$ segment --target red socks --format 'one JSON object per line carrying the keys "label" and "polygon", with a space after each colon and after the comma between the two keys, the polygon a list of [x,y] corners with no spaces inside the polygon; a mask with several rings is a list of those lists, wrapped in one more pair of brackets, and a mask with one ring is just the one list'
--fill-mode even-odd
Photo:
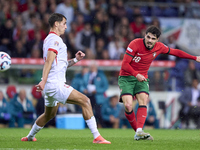
{"label": "red socks", "polygon": [[142,105],[138,107],[137,114],[137,128],[143,128],[144,124],[146,120],[147,114],[147,107],[143,105]]}
{"label": "red socks", "polygon": [[136,131],[137,128],[136,123],[135,113],[133,111],[129,112],[126,112],[125,110],[125,115],[129,122],[132,128]]}
{"label": "red socks", "polygon": [[143,106],[139,106],[137,112],[137,120],[136,122],[135,114],[132,110],[130,113],[126,112],[125,111],[125,115],[129,122],[132,128],[136,131],[137,128],[143,128],[144,124],[146,120],[147,114],[147,107],[142,105]]}

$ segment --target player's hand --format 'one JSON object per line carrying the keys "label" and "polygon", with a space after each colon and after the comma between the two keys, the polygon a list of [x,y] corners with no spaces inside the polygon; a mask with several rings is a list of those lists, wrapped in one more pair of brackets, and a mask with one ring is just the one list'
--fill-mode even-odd
{"label": "player's hand", "polygon": [[88,90],[85,89],[83,92],[84,94],[88,94]]}
{"label": "player's hand", "polygon": [[79,61],[84,58],[82,57],[85,57],[85,55],[82,51],[78,51],[75,55],[76,59]]}
{"label": "player's hand", "polygon": [[187,104],[188,106],[192,106],[191,102],[188,102]]}
{"label": "player's hand", "polygon": [[36,91],[39,92],[43,91],[45,84],[46,83],[42,80],[39,84],[35,86],[37,88]]}
{"label": "player's hand", "polygon": [[200,62],[200,56],[197,56],[196,61],[199,62]]}
{"label": "player's hand", "polygon": [[139,82],[146,81],[148,80],[143,76],[144,75],[139,74],[138,73],[136,77]]}
{"label": "player's hand", "polygon": [[96,94],[96,90],[95,90],[91,92],[93,93],[91,94]]}
{"label": "player's hand", "polygon": [[155,121],[155,117],[153,116],[149,116],[148,121],[152,123]]}
{"label": "player's hand", "polygon": [[113,115],[110,115],[109,118],[110,118],[110,122],[113,123],[115,119]]}

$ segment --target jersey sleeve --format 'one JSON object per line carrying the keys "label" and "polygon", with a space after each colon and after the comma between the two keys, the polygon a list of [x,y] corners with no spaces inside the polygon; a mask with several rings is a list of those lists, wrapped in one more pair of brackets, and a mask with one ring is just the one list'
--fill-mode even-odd
{"label": "jersey sleeve", "polygon": [[131,41],[127,48],[125,53],[130,56],[133,57],[135,56],[136,50],[136,43],[134,39],[132,42]]}
{"label": "jersey sleeve", "polygon": [[123,70],[131,74],[131,75],[136,77],[138,73],[138,72],[134,70],[132,66],[130,64],[131,60],[132,62],[132,57],[128,56],[130,55],[125,55],[122,62],[122,70]]}
{"label": "jersey sleeve", "polygon": [[56,53],[56,56],[58,54],[59,46],[60,42],[59,39],[55,38],[55,40],[53,37],[51,40],[50,38],[48,49],[48,51],[52,51]]}
{"label": "jersey sleeve", "polygon": [[132,66],[130,64],[133,58],[134,57],[137,50],[136,44],[137,45],[135,40],[133,40],[128,46],[126,50],[126,52],[123,59],[122,64],[122,70],[124,70],[126,72],[130,73],[131,75],[136,77],[138,73],[138,72],[134,70]]}
{"label": "jersey sleeve", "polygon": [[170,48],[164,44],[160,42],[159,43],[159,47],[161,47],[163,55],[164,54],[169,54],[170,50]]}
{"label": "jersey sleeve", "polygon": [[178,49],[170,49],[170,53],[168,54],[172,55],[182,58],[194,60],[198,59],[197,58],[197,57],[189,54]]}

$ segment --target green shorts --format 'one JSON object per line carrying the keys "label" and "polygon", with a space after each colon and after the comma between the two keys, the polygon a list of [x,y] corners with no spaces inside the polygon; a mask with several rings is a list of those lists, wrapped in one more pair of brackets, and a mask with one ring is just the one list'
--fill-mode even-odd
{"label": "green shorts", "polygon": [[137,94],[143,92],[148,94],[149,96],[149,79],[146,80],[148,81],[139,82],[136,77],[132,76],[119,76],[118,79],[118,83],[120,90],[120,102],[122,102],[121,96],[122,97],[124,95],[132,95],[133,97]]}

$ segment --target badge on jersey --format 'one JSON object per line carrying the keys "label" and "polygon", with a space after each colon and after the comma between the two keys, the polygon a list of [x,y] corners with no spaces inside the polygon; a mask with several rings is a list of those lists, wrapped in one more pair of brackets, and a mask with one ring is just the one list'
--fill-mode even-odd
{"label": "badge on jersey", "polygon": [[153,59],[156,55],[156,52],[153,53]]}
{"label": "badge on jersey", "polygon": [[54,43],[54,46],[58,46],[59,44],[58,40],[57,42],[56,40]]}

